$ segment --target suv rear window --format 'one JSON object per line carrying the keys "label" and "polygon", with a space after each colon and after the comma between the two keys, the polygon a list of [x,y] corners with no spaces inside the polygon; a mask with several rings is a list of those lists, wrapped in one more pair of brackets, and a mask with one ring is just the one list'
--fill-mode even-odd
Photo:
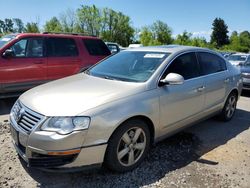
{"label": "suv rear window", "polygon": [[74,39],[66,38],[48,38],[47,41],[47,53],[48,57],[69,57],[78,56],[78,50]]}
{"label": "suv rear window", "polygon": [[83,39],[83,42],[87,49],[90,55],[97,56],[105,56],[110,55],[110,52],[108,48],[103,41],[99,40],[87,39]]}

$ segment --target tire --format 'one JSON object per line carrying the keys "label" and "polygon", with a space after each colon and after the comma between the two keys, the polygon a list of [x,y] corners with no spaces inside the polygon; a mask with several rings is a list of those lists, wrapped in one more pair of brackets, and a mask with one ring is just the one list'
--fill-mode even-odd
{"label": "tire", "polygon": [[109,141],[105,157],[105,166],[110,169],[117,172],[124,172],[129,171],[133,169],[139,165],[143,160],[148,152],[150,147],[150,133],[147,124],[143,121],[135,119],[124,123],[114,132]]}
{"label": "tire", "polygon": [[221,120],[226,122],[231,120],[234,115],[236,110],[237,100],[237,94],[235,92],[231,92],[226,101],[222,111],[220,115],[219,116]]}

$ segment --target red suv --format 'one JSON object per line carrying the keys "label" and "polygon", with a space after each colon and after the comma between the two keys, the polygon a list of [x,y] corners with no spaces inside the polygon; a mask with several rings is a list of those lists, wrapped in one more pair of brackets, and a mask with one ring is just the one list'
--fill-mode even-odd
{"label": "red suv", "polygon": [[51,33],[35,34],[26,33],[24,34],[14,34],[3,36],[0,40],[0,98],[16,95],[17,92],[24,91],[40,84],[53,80],[75,74],[80,72],[104,58],[110,55],[110,51],[102,40],[96,37],[88,36],[84,36],[77,34],[55,34]]}

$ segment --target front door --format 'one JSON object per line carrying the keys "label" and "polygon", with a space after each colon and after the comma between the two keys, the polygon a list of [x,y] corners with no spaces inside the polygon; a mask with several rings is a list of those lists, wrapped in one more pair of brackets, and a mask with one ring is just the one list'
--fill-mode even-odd
{"label": "front door", "polygon": [[43,38],[39,38],[28,38],[22,39],[17,42],[9,48],[14,54],[10,57],[1,57],[0,81],[2,83],[4,92],[13,92],[26,90],[31,88],[46,81],[47,67],[47,59],[44,55]]}
{"label": "front door", "polygon": [[160,122],[162,126],[170,131],[179,127],[183,126],[181,121],[186,119],[190,119],[203,110],[204,104],[204,81],[202,77],[200,77],[200,72],[198,64],[195,53],[191,52],[192,53],[187,53],[179,56],[170,64],[163,76],[164,77],[170,73],[176,73],[182,75],[184,78],[184,83],[179,85],[166,85],[159,88],[160,92]]}

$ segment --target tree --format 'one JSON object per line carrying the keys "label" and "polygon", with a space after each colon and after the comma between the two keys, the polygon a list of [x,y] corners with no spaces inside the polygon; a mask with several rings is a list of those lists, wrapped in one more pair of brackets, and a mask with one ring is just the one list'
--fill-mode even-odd
{"label": "tree", "polygon": [[141,32],[140,35],[140,41],[142,45],[143,43],[143,46],[147,46],[152,45],[154,39],[153,38],[153,34],[150,29],[151,28],[145,27],[143,27]]}
{"label": "tree", "polygon": [[3,33],[10,33],[14,31],[13,27],[14,25],[13,21],[10,19],[7,18],[4,20]]}
{"label": "tree", "polygon": [[14,26],[14,32],[16,32],[20,33],[24,32],[25,29],[24,24],[22,20],[18,18],[14,18],[13,20],[15,28]]}
{"label": "tree", "polygon": [[62,32],[62,26],[58,19],[56,17],[52,17],[49,21],[47,21],[44,27],[44,31],[49,32]]}
{"label": "tree", "polygon": [[249,32],[247,31],[243,31],[243,32],[239,34],[236,31],[232,32],[232,33],[230,37],[230,44],[228,45],[226,45],[222,48],[225,50],[235,51],[240,52],[245,52],[245,53],[249,52],[250,48],[250,39]]}
{"label": "tree", "polygon": [[181,34],[177,35],[176,40],[174,42],[175,44],[184,45],[190,45],[191,43],[191,38],[192,34],[187,32],[186,30]]}
{"label": "tree", "polygon": [[165,23],[161,21],[157,21],[152,24],[152,25],[145,27],[143,27],[140,36],[140,40],[143,45],[162,45],[171,44],[173,41],[172,36],[171,38],[172,32],[172,31],[170,27]]}
{"label": "tree", "polygon": [[157,41],[161,44],[171,44],[173,41],[172,36],[171,38],[172,33],[172,29],[165,23],[159,20],[155,22],[154,21],[152,28],[153,34],[154,34]]}
{"label": "tree", "polygon": [[81,32],[79,28],[79,25],[77,25],[77,21],[76,12],[72,9],[67,9],[66,11],[60,14],[60,21],[62,28],[63,32]]}
{"label": "tree", "polygon": [[111,9],[107,9],[107,8],[102,10],[102,16],[101,35],[102,39],[107,41],[116,42],[124,46],[127,46],[132,42],[134,34],[134,30],[132,27],[130,22],[131,22],[129,17],[120,12],[117,12]]}
{"label": "tree", "polygon": [[81,8],[77,10],[77,14],[80,27],[82,31],[91,35],[99,36],[100,35],[100,31],[102,19],[100,8],[99,10],[95,5],[91,6],[83,6],[83,4]]}
{"label": "tree", "polygon": [[4,21],[0,20],[0,33],[3,33],[4,31],[5,24]]}
{"label": "tree", "polygon": [[216,47],[220,48],[221,47],[224,45],[229,44],[228,30],[228,26],[225,24],[224,20],[220,18],[216,18],[213,22],[212,26],[213,26],[212,28],[211,43],[215,43]]}
{"label": "tree", "polygon": [[113,10],[108,8],[100,9],[94,5],[92,6],[83,6],[79,9],[77,11],[77,17],[78,22],[76,26],[76,28],[80,29],[83,32],[92,35],[98,36],[102,38],[103,40],[112,42],[116,42],[124,46],[126,46],[133,40],[134,30],[132,26],[131,27],[131,22],[129,17],[120,12],[117,12]]}
{"label": "tree", "polygon": [[33,22],[29,22],[26,24],[25,31],[25,32],[30,33],[39,33],[40,31],[39,30],[38,23]]}

